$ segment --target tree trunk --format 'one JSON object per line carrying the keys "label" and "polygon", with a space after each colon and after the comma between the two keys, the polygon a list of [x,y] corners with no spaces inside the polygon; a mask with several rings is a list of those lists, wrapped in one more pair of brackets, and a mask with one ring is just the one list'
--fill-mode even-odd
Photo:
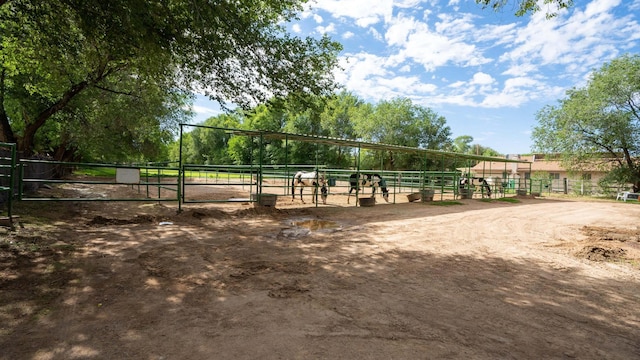
{"label": "tree trunk", "polygon": [[632,188],[633,188],[633,192],[636,193],[640,190],[640,171],[637,170],[628,148],[623,148],[624,158],[626,165],[627,166],[628,166],[630,170],[632,170],[636,169],[636,179],[633,183]]}
{"label": "tree trunk", "polygon": [[14,134],[9,123],[8,117],[2,105],[0,105],[0,127],[2,130],[0,134],[0,140],[4,142],[11,143],[15,143],[16,139]]}
{"label": "tree trunk", "polygon": [[32,155],[33,153],[34,139],[37,132],[46,122],[52,116],[65,107],[75,96],[88,87],[89,84],[86,80],[73,86],[64,94],[60,100],[39,114],[34,122],[27,124],[22,138],[18,145],[18,149],[26,155]]}
{"label": "tree trunk", "polygon": [[61,144],[57,146],[54,152],[53,157],[55,161],[64,162],[73,162],[77,160],[76,155],[78,148],[72,145],[69,141],[69,136],[65,135],[63,139],[61,140]]}
{"label": "tree trunk", "polygon": [[[75,155],[77,148],[70,146],[65,142],[56,148],[53,156],[55,161],[64,162],[75,162]],[[58,165],[54,176],[57,178],[62,178],[69,174],[72,171],[71,167]]]}
{"label": "tree trunk", "polygon": [[388,163],[388,169],[392,170],[395,169],[395,161],[394,154],[393,152],[389,152]]}
{"label": "tree trunk", "polygon": [[2,69],[0,73],[0,127],[2,131],[0,133],[0,140],[5,142],[12,143],[16,142],[15,134],[13,132],[9,123],[9,120],[4,107],[5,91],[5,78],[6,70]]}

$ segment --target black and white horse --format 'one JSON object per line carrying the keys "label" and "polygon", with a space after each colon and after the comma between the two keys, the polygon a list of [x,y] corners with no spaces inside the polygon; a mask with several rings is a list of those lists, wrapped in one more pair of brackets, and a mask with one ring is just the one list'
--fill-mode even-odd
{"label": "black and white horse", "polygon": [[479,187],[484,190],[483,195],[486,194],[490,198],[492,193],[491,188],[487,181],[483,178],[473,177],[472,178],[462,177],[459,182],[459,188],[461,189],[469,187],[475,189],[475,187]]}
{"label": "black and white horse", "polygon": [[304,202],[302,194],[304,187],[312,187],[312,203],[315,203],[315,200],[317,192],[317,188],[320,187],[321,189],[321,197],[324,205],[326,204],[326,200],[328,192],[324,175],[319,175],[317,171],[307,172],[302,171],[298,171],[293,177],[292,186],[292,201],[295,200],[295,191],[298,186],[300,189],[300,198],[303,204]]}
{"label": "black and white horse", "polygon": [[351,174],[349,179],[350,187],[347,203],[349,203],[350,197],[353,191],[359,192],[361,187],[372,187],[372,197],[375,198],[375,194],[378,187],[380,187],[383,197],[386,202],[389,202],[388,198],[389,192],[386,186],[386,181],[378,174],[373,174],[355,173]]}

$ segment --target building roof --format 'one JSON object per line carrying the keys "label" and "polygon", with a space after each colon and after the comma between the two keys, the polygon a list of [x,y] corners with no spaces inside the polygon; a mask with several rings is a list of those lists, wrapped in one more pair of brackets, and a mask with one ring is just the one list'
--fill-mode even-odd
{"label": "building roof", "polygon": [[[534,154],[530,155],[521,155],[517,157],[523,162],[515,164],[509,163],[493,162],[481,161],[470,169],[476,174],[501,173],[505,171],[513,173],[538,172],[565,172],[569,171],[563,166],[561,161],[558,156],[550,156],[542,154]],[[582,172],[599,173],[603,173],[608,171],[607,166],[603,166],[604,163],[594,163],[586,167]]]}

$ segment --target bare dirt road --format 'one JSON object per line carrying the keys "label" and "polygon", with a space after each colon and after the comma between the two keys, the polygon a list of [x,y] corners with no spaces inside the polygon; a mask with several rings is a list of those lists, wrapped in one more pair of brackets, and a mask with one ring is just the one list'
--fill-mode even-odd
{"label": "bare dirt road", "polygon": [[282,198],[276,208],[254,208],[248,204],[188,206],[178,215],[174,206],[145,203],[21,203],[15,209],[21,221],[15,232],[3,231],[0,236],[0,359],[544,359],[640,359],[640,206],[636,203],[523,198],[517,203],[462,200],[460,205],[441,206],[419,203],[379,204],[373,207],[346,207],[334,204],[313,208]]}

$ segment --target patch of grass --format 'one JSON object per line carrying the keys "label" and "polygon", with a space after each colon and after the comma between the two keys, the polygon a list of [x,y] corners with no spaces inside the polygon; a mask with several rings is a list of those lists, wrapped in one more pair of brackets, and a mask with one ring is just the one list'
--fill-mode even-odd
{"label": "patch of grass", "polygon": [[[91,177],[116,177],[116,167],[80,167],[72,173],[75,175],[79,175]],[[178,176],[178,170],[166,170],[150,169],[140,168],[140,178],[149,177],[174,177]]]}
{"label": "patch of grass", "polygon": [[463,203],[456,201],[433,201],[428,203],[431,205],[436,206],[443,206],[460,205],[464,205]]}
{"label": "patch of grass", "polygon": [[616,200],[614,199],[615,202],[619,202],[620,203],[636,205],[640,204],[640,201],[634,199],[630,199],[626,201]]}
{"label": "patch of grass", "polygon": [[518,203],[522,202],[520,200],[515,198],[506,197],[504,198],[499,198],[494,200],[497,201],[512,203]]}
{"label": "patch of grass", "polygon": [[64,262],[58,261],[53,261],[53,262],[47,265],[44,271],[46,273],[53,274],[62,271],[66,270],[68,267]]}
{"label": "patch of grass", "polygon": [[[184,176],[188,178],[201,178],[222,179],[237,180],[235,179],[245,178],[250,179],[253,175],[245,173],[224,171],[218,171],[210,169],[206,170],[186,170]],[[116,174],[116,164],[112,167],[103,167],[81,166],[74,170],[73,174],[78,176],[95,177],[102,178],[106,177],[115,178]],[[143,166],[140,167],[140,178],[173,178],[178,176],[179,174],[177,169],[151,168],[146,168]]]}
{"label": "patch of grass", "polygon": [[83,168],[81,167],[74,171],[74,175],[79,175],[99,177],[115,177],[116,173],[116,168],[104,168],[100,167],[96,168]]}
{"label": "patch of grass", "polygon": [[44,244],[44,238],[41,236],[24,236],[20,234],[12,234],[12,235],[1,241],[0,246],[1,247],[8,250],[13,250],[21,252],[33,253],[42,251],[44,249],[48,249],[48,246]]}
{"label": "patch of grass", "polygon": [[492,199],[488,198],[478,199],[478,201],[483,202],[489,203],[496,202],[503,202],[514,203],[518,203],[522,202],[520,200],[515,198],[505,197],[506,198],[502,198]]}
{"label": "patch of grass", "polygon": [[76,251],[76,246],[72,244],[55,244],[51,246],[53,248],[63,252],[72,252]]}
{"label": "patch of grass", "polygon": [[[221,172],[201,170],[186,170],[183,175],[188,178],[229,178],[234,179],[241,178],[243,174],[235,173]],[[141,168],[141,172],[140,176],[143,177],[147,176],[150,177],[176,177],[179,175],[178,170],[172,169],[147,169]],[[244,177],[250,177],[250,175],[245,174]]]}

